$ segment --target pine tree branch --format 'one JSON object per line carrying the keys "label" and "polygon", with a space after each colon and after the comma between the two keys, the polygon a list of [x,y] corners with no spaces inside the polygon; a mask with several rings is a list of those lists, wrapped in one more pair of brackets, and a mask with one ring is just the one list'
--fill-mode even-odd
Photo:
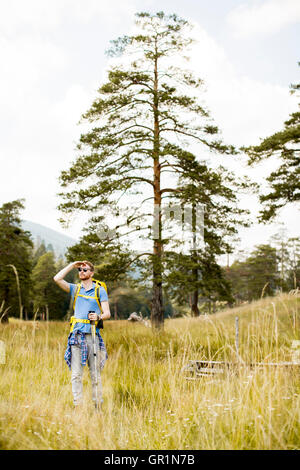
{"label": "pine tree branch", "polygon": [[166,128],[164,128],[160,130],[160,132],[169,131],[182,134],[196,139],[200,141],[202,143],[208,146],[210,146],[208,142],[203,139],[202,139],[194,134],[189,133],[178,129]]}
{"label": "pine tree branch", "polygon": [[153,143],[153,139],[148,138],[144,137],[139,137],[141,138],[137,138],[134,140],[127,142],[122,141],[118,143],[119,144],[115,146],[115,149],[118,149],[122,147],[131,145],[137,142],[141,142],[145,143],[145,141],[148,142]]}
{"label": "pine tree branch", "polygon": [[143,100],[135,98],[133,101],[135,103],[141,103],[148,104],[153,110],[153,103],[150,102],[146,100]]}
{"label": "pine tree branch", "polygon": [[[142,230],[147,230],[150,228],[146,227],[140,227],[139,229],[135,229],[130,231],[123,234],[119,234],[114,238],[120,239],[118,238],[125,237],[130,234],[132,233],[139,232]],[[113,240],[112,237],[111,240]]]}
{"label": "pine tree branch", "polygon": [[144,252],[146,253],[142,253],[138,255],[126,265],[125,264],[125,268],[126,268],[136,261],[136,260],[142,256],[152,256],[153,254],[154,253],[150,253]]}
{"label": "pine tree branch", "polygon": [[160,189],[159,193],[162,194],[166,192],[175,192],[179,193],[182,191],[179,189],[169,188],[165,188],[161,190]]}
{"label": "pine tree branch", "polygon": [[146,178],[135,176],[127,176],[124,178],[122,178],[122,182],[123,180],[127,181],[125,180],[130,180],[130,179],[142,181],[146,182],[152,186],[153,187],[154,187],[154,183],[150,180]]}
{"label": "pine tree branch", "polygon": [[141,205],[145,202],[149,200],[153,200],[154,198],[154,196],[150,196],[150,197],[144,199],[140,204]]}
{"label": "pine tree branch", "polygon": [[127,218],[126,223],[121,225],[121,226],[130,225],[133,221],[137,220],[146,216],[153,216],[153,214],[151,213],[145,213],[134,217],[130,216]]}
{"label": "pine tree branch", "polygon": [[114,138],[119,135],[130,130],[130,129],[138,127],[147,129],[148,130],[152,132],[154,130],[144,125],[138,124],[136,123],[132,125],[115,133],[111,134],[110,133],[110,137]]}

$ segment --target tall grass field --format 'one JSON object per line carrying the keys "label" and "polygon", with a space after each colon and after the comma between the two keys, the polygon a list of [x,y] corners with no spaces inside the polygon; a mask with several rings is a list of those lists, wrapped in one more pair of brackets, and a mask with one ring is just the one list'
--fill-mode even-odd
{"label": "tall grass field", "polygon": [[[152,449],[184,450],[207,449],[300,449],[300,393],[299,366],[270,366],[270,363],[297,362],[295,346],[299,340],[299,292],[259,300],[241,307],[220,312],[215,315],[165,320],[164,333],[154,335],[152,330],[141,324],[125,321],[107,321],[102,333],[108,352],[109,358],[102,373],[104,404],[102,412],[97,414],[91,403],[91,386],[88,367],[84,372],[84,388],[85,400],[81,409],[74,409],[69,370],[64,360],[64,356],[69,328],[68,323],[22,321],[11,319],[9,324],[0,325],[0,339],[5,345],[5,363],[0,364],[0,449]],[[235,316],[239,317],[239,366],[215,376],[196,377],[181,370],[190,360],[203,360],[237,362],[235,342]],[[255,361],[269,364],[260,368],[248,366]]]}

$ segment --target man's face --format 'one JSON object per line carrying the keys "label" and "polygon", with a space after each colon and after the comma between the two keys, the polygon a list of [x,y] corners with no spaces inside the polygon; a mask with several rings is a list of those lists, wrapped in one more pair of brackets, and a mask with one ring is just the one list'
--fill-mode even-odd
{"label": "man's face", "polygon": [[80,268],[78,268],[82,270],[78,272],[80,280],[89,280],[87,279],[92,278],[93,272],[87,264],[82,264]]}

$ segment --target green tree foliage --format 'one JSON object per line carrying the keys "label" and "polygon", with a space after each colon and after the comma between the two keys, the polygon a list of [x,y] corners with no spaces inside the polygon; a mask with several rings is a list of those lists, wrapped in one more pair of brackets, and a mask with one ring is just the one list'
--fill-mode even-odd
{"label": "green tree foliage", "polygon": [[[249,226],[249,221],[245,220],[245,215],[250,213],[238,207],[238,198],[239,190],[251,189],[251,185],[247,179],[240,180],[221,165],[213,171],[205,162],[197,163],[192,171],[180,176],[182,187],[180,194],[175,194],[173,200],[178,201],[182,204],[188,204],[194,208],[195,203],[201,204],[204,209],[203,216],[203,235],[205,243],[205,248],[192,250],[189,256],[178,256],[171,250],[164,250],[165,263],[169,272],[168,277],[168,285],[171,282],[192,295],[191,312],[194,316],[199,315],[198,304],[198,298],[204,297],[212,300],[227,301],[230,305],[233,300],[230,291],[230,287],[223,275],[223,271],[217,263],[216,256],[233,251],[232,241],[236,238],[238,225]],[[190,226],[196,238],[200,236],[199,226],[196,230],[196,213]],[[176,257],[176,269],[171,265]]]}
{"label": "green tree foliage", "polygon": [[39,309],[39,312],[49,319],[61,319],[65,316],[69,306],[69,302],[70,298],[69,294],[58,288],[53,281],[53,277],[61,268],[61,266],[56,266],[54,256],[52,250],[41,255],[36,265],[33,270],[32,275],[34,309]]}
{"label": "green tree foliage", "polygon": [[207,301],[225,301],[230,304],[234,302],[234,298],[231,294],[231,286],[222,269],[217,263],[213,254],[205,253],[195,253],[194,256],[186,255],[169,254],[166,261],[165,282],[167,288],[171,299],[178,305],[184,305],[191,304],[191,312],[193,316],[199,316],[198,301],[205,299]]}
{"label": "green tree foliage", "polygon": [[44,243],[42,240],[42,242],[34,247],[35,248],[33,252],[32,262],[32,266],[35,267],[40,257],[46,253],[47,251]]}
{"label": "green tree foliage", "polygon": [[[279,209],[289,203],[300,201],[300,150],[299,146],[300,142],[300,111],[291,114],[289,119],[284,122],[284,129],[262,140],[259,145],[243,148],[249,155],[248,165],[252,165],[264,159],[274,156],[279,157],[280,161],[280,166],[269,175],[266,179],[269,183],[270,189],[268,193],[260,195],[260,202],[263,203],[264,208],[260,211],[259,220],[263,222],[270,222],[278,213]],[[291,85],[291,93],[299,90],[300,84]]]}
{"label": "green tree foliage", "polygon": [[84,234],[80,239],[78,243],[68,248],[66,257],[69,262],[76,260],[89,260],[95,265],[95,278],[106,283],[108,288],[108,290],[113,287],[115,283],[127,279],[127,272],[129,267],[132,263],[132,253],[127,249],[125,244],[121,244],[118,240],[112,240],[110,241],[99,238],[98,233],[99,227],[97,217],[90,219],[88,227],[83,230]]}
{"label": "green tree foliage", "polygon": [[294,289],[300,288],[300,242],[299,238],[293,237],[288,238],[286,246],[289,253],[288,262],[286,271],[287,275],[285,280],[288,291]]}
{"label": "green tree foliage", "polygon": [[150,315],[151,294],[149,290],[141,288],[137,289],[134,289],[128,286],[126,282],[123,282],[118,284],[116,288],[112,290],[109,298],[112,317],[115,319],[127,319],[130,314],[134,312],[141,314],[145,317]]}
{"label": "green tree foliage", "polygon": [[263,295],[274,296],[280,288],[280,274],[278,270],[278,259],[275,248],[268,245],[263,244],[256,247],[245,261],[235,261],[227,271],[227,276],[232,286],[232,291],[236,300],[241,301],[249,301],[258,299]]}
{"label": "green tree foliage", "polygon": [[287,231],[282,223],[282,226],[277,233],[270,238],[271,245],[275,247],[278,260],[278,269],[280,273],[280,289],[285,292],[299,287],[300,278],[299,275],[300,253],[300,242],[299,238],[293,237],[288,238]]}
{"label": "green tree foliage", "polygon": [[[104,213],[92,220],[99,223],[114,215],[123,214],[129,232],[139,231],[146,238],[155,216],[155,208],[159,208],[158,215],[158,235],[152,239],[153,248],[137,256],[148,256],[152,267],[151,277],[153,282],[151,312],[152,325],[160,328],[163,324],[163,241],[162,236],[163,221],[160,208],[164,199],[183,194],[187,202],[196,186],[203,201],[209,199],[210,191],[220,183],[221,174],[207,173],[206,169],[188,149],[193,145],[199,145],[202,150],[216,154],[235,154],[234,148],[223,144],[218,135],[218,127],[212,124],[208,112],[191,93],[202,88],[203,80],[194,78],[191,73],[171,65],[173,59],[184,55],[192,40],[186,36],[191,26],[186,21],[175,15],[166,15],[162,12],[153,15],[145,12],[136,14],[136,23],[140,30],[136,35],[124,36],[113,41],[109,54],[115,57],[123,56],[125,60],[109,69],[107,82],[98,89],[98,95],[87,112],[82,117],[83,121],[91,124],[90,130],[81,136],[78,146],[78,156],[69,170],[61,173],[61,185],[70,189],[61,194],[64,201],[59,207],[66,215],[74,211],[96,211],[102,208]],[[122,211],[120,202],[124,196],[138,195],[138,202],[134,200]],[[177,183],[175,188],[163,183],[163,173],[169,173]],[[193,188],[187,186],[189,177],[194,183]],[[153,203],[149,210],[144,204],[149,201]],[[229,191],[224,187],[220,191],[231,195]],[[223,212],[228,214],[229,209],[223,205]],[[222,209],[216,217],[222,220]],[[132,62],[126,66],[126,58],[130,58]],[[211,187],[206,194],[206,185]],[[216,202],[211,202],[211,211]],[[115,236],[125,236],[119,233]]]}
{"label": "green tree foliage", "polygon": [[21,301],[25,315],[29,308],[31,285],[30,281],[31,267],[31,255],[33,243],[30,237],[30,233],[22,230],[21,225],[20,213],[24,206],[24,201],[20,199],[3,204],[0,208],[0,295],[1,301],[5,300],[5,308],[10,307],[9,314],[13,316],[20,316],[19,302],[16,277],[13,268],[7,265],[13,265],[17,271],[20,285]]}

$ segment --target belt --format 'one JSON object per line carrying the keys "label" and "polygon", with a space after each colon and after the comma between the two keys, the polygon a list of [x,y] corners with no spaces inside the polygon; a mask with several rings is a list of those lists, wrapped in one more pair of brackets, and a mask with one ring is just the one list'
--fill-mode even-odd
{"label": "belt", "polygon": [[73,315],[70,320],[70,333],[73,332],[74,327],[76,323],[79,323],[90,324],[90,320],[86,319],[83,319],[75,318]]}

